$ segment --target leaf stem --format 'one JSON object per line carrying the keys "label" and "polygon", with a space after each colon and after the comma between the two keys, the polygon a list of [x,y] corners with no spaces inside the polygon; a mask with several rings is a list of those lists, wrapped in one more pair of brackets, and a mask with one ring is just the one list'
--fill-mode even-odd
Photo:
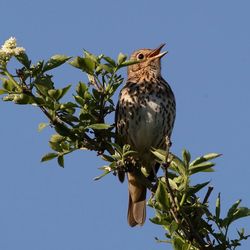
{"label": "leaf stem", "polygon": [[4,73],[9,79],[17,89],[21,92],[22,92],[22,88],[20,86],[15,80],[11,74],[9,73],[7,69],[3,71]]}

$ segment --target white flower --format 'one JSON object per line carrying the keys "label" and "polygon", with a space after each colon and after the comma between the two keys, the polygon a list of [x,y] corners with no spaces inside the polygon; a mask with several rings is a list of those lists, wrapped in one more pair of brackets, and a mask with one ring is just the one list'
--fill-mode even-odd
{"label": "white flower", "polygon": [[14,54],[17,56],[25,52],[25,48],[21,47],[16,47],[14,51]]}
{"label": "white flower", "polygon": [[4,52],[6,56],[12,56],[13,54],[13,49],[5,48],[3,46],[1,50],[3,54]]}
{"label": "white flower", "polygon": [[5,51],[2,51],[0,48],[0,64],[3,64],[3,62],[7,61],[9,58]]}
{"label": "white flower", "polygon": [[6,57],[6,53],[0,49],[0,58],[3,59]]}
{"label": "white flower", "polygon": [[0,63],[1,64],[3,64],[3,62],[5,62],[9,61],[12,56],[17,56],[25,52],[25,49],[22,47],[17,47],[16,38],[12,37],[9,38],[9,39],[5,41],[3,45],[1,46],[0,51],[0,60],[2,63]]}
{"label": "white flower", "polygon": [[4,45],[2,45],[2,50],[8,50],[15,49],[17,47],[16,38],[14,37],[10,37],[9,39],[5,41]]}

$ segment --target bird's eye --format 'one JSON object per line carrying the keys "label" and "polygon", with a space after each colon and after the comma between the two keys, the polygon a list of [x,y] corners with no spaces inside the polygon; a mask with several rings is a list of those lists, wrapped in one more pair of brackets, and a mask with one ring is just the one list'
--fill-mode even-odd
{"label": "bird's eye", "polygon": [[139,54],[138,54],[137,58],[141,60],[144,59],[144,55],[141,53]]}

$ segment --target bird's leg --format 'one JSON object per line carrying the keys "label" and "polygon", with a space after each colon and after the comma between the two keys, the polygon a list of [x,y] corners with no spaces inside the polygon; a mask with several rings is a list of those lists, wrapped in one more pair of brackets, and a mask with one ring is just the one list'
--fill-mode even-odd
{"label": "bird's leg", "polygon": [[152,168],[152,172],[151,170],[149,177],[148,175],[147,180],[152,184],[152,188],[150,189],[152,192],[152,194],[155,193],[156,189],[157,189],[158,183],[157,173],[159,169],[161,164],[157,162],[156,162]]}

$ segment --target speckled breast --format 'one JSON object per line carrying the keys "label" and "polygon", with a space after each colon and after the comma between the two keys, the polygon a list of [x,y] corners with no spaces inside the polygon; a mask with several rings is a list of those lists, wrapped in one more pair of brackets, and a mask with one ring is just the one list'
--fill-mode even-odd
{"label": "speckled breast", "polygon": [[121,137],[124,144],[130,144],[134,150],[143,155],[150,154],[150,150],[152,147],[159,148],[163,148],[166,136],[170,137],[175,119],[175,99],[172,91],[169,85],[164,80],[157,83],[149,83],[145,82],[140,84],[128,82],[121,91],[118,104],[117,117],[117,129]]}

